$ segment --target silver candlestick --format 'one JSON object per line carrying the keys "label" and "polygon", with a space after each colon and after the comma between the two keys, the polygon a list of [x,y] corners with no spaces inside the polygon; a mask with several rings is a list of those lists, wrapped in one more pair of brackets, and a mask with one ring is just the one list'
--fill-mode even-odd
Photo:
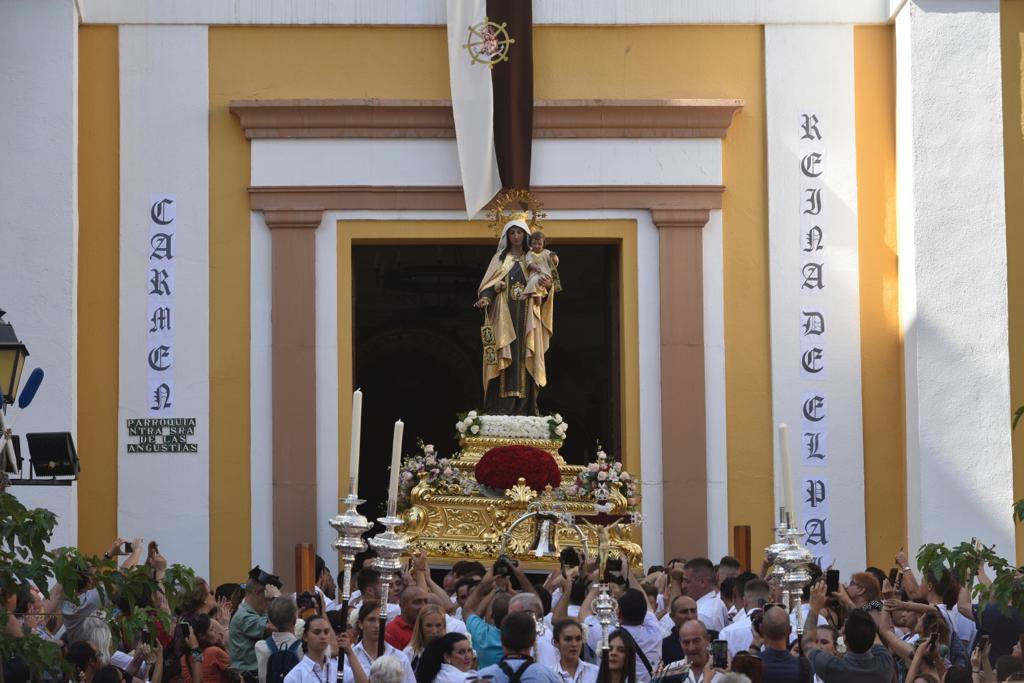
{"label": "silver candlestick", "polygon": [[802,643],[802,639],[804,631],[804,622],[800,608],[803,588],[812,578],[808,568],[814,560],[813,556],[807,548],[800,544],[799,539],[806,534],[795,528],[790,528],[786,532],[787,547],[778,554],[776,561],[784,570],[782,582],[787,598],[787,603],[790,611],[796,614],[798,643]]}
{"label": "silver candlestick", "polygon": [[599,593],[592,603],[592,610],[596,617],[601,627],[601,633],[600,648],[602,652],[607,651],[609,646],[608,641],[609,629],[615,619],[617,608],[617,604],[610,594],[610,588],[608,583],[602,583],[598,585]]}
{"label": "silver candlestick", "polygon": [[776,542],[766,548],[765,551],[766,559],[770,566],[769,574],[766,578],[769,582],[774,581],[781,583],[784,580],[785,572],[784,568],[776,561],[779,554],[789,547],[789,542],[786,536],[790,528],[790,517],[783,507],[779,509],[779,524],[775,527],[776,537]]}
{"label": "silver candlestick", "polygon": [[366,545],[362,535],[369,530],[370,524],[367,518],[358,512],[357,507],[365,501],[359,498],[356,492],[356,483],[353,478],[350,482],[350,494],[340,501],[345,505],[345,510],[331,519],[329,523],[339,536],[331,545],[338,553],[341,561],[343,572],[343,583],[341,590],[343,612],[347,611],[348,603],[351,596],[351,575],[356,555],[366,550]]}
{"label": "silver candlestick", "polygon": [[395,528],[403,524],[404,520],[397,516],[397,500],[389,500],[388,507],[388,515],[375,521],[386,527],[386,531],[371,538],[369,542],[377,553],[375,568],[381,572],[381,582],[380,629],[378,639],[378,656],[382,656],[384,652],[384,632],[387,620],[387,607],[391,585],[401,566],[401,557],[407,551],[409,544],[407,537],[395,531]]}

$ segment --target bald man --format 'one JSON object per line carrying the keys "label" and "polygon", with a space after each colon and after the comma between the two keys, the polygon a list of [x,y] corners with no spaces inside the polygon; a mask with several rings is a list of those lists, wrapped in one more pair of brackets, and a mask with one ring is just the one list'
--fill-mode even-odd
{"label": "bald man", "polygon": [[794,656],[789,649],[789,639],[791,628],[789,616],[786,610],[778,606],[766,606],[761,626],[764,648],[761,653],[764,681],[796,681],[800,683],[812,683],[812,672],[810,663],[806,658]]}
{"label": "bald man", "polygon": [[428,595],[423,589],[415,585],[408,585],[402,592],[399,599],[400,615],[387,623],[385,630],[385,641],[396,649],[403,650],[410,642],[413,631],[413,627],[421,609],[428,601]]}
{"label": "bald man", "polygon": [[682,646],[682,650],[691,667],[690,671],[684,681],[688,683],[713,683],[720,678],[721,674],[713,671],[710,665],[709,648],[710,643],[708,631],[704,624],[697,619],[692,619],[685,622],[679,629],[679,636]]}

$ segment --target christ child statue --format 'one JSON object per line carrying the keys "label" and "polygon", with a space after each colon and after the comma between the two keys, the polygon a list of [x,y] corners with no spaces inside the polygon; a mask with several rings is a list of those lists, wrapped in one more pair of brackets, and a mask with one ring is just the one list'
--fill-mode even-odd
{"label": "christ child statue", "polygon": [[529,241],[529,250],[524,257],[527,270],[529,274],[524,293],[525,295],[543,299],[548,295],[548,290],[541,282],[546,278],[558,283],[557,268],[559,261],[558,256],[553,252],[545,248],[545,235],[538,230],[530,234]]}

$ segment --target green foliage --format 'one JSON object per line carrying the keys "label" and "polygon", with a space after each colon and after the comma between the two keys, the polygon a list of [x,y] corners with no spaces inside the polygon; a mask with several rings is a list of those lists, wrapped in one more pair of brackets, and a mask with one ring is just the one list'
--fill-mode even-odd
{"label": "green foliage", "polygon": [[[35,584],[45,596],[49,597],[49,587],[55,583],[62,587],[65,599],[77,604],[80,587],[87,583],[100,591],[105,603],[117,596],[127,603],[128,612],[117,616],[111,623],[112,633],[122,633],[132,642],[144,629],[155,635],[158,622],[169,629],[169,613],[139,605],[147,600],[154,604],[160,591],[166,595],[170,610],[174,609],[178,595],[192,590],[196,576],[191,569],[180,565],[167,567],[161,585],[153,576],[153,568],[146,563],[129,568],[119,568],[116,561],[83,554],[73,548],[46,549],[56,525],[54,513],[43,509],[28,509],[10,493],[0,492],[0,590],[5,595],[17,594],[21,587],[29,583]],[[0,632],[0,655],[21,657],[31,669],[34,680],[38,680],[44,671],[55,672],[62,668],[59,646],[37,637],[14,637]],[[0,623],[6,624],[8,617],[6,602],[0,602]]]}
{"label": "green foliage", "polygon": [[[940,578],[946,570],[963,585],[973,585],[973,597],[982,605],[992,600],[1005,613],[1011,605],[1024,605],[1024,577],[1015,566],[995,552],[995,546],[988,546],[973,539],[969,542],[963,542],[952,548],[940,543],[925,544],[918,550],[917,562],[925,581],[932,577]],[[990,568],[992,581],[988,586],[973,581],[979,570],[986,565]],[[1013,513],[1015,521],[1024,521],[1024,499],[1013,504]]]}

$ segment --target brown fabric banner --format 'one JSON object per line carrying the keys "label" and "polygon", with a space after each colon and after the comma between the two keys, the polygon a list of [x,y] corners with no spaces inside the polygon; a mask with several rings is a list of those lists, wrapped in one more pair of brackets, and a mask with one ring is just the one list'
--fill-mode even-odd
{"label": "brown fabric banner", "polygon": [[498,24],[506,23],[509,36],[516,41],[509,48],[509,59],[496,64],[492,70],[495,148],[500,177],[504,188],[530,189],[533,112],[532,0],[487,0],[487,15],[489,20]]}

